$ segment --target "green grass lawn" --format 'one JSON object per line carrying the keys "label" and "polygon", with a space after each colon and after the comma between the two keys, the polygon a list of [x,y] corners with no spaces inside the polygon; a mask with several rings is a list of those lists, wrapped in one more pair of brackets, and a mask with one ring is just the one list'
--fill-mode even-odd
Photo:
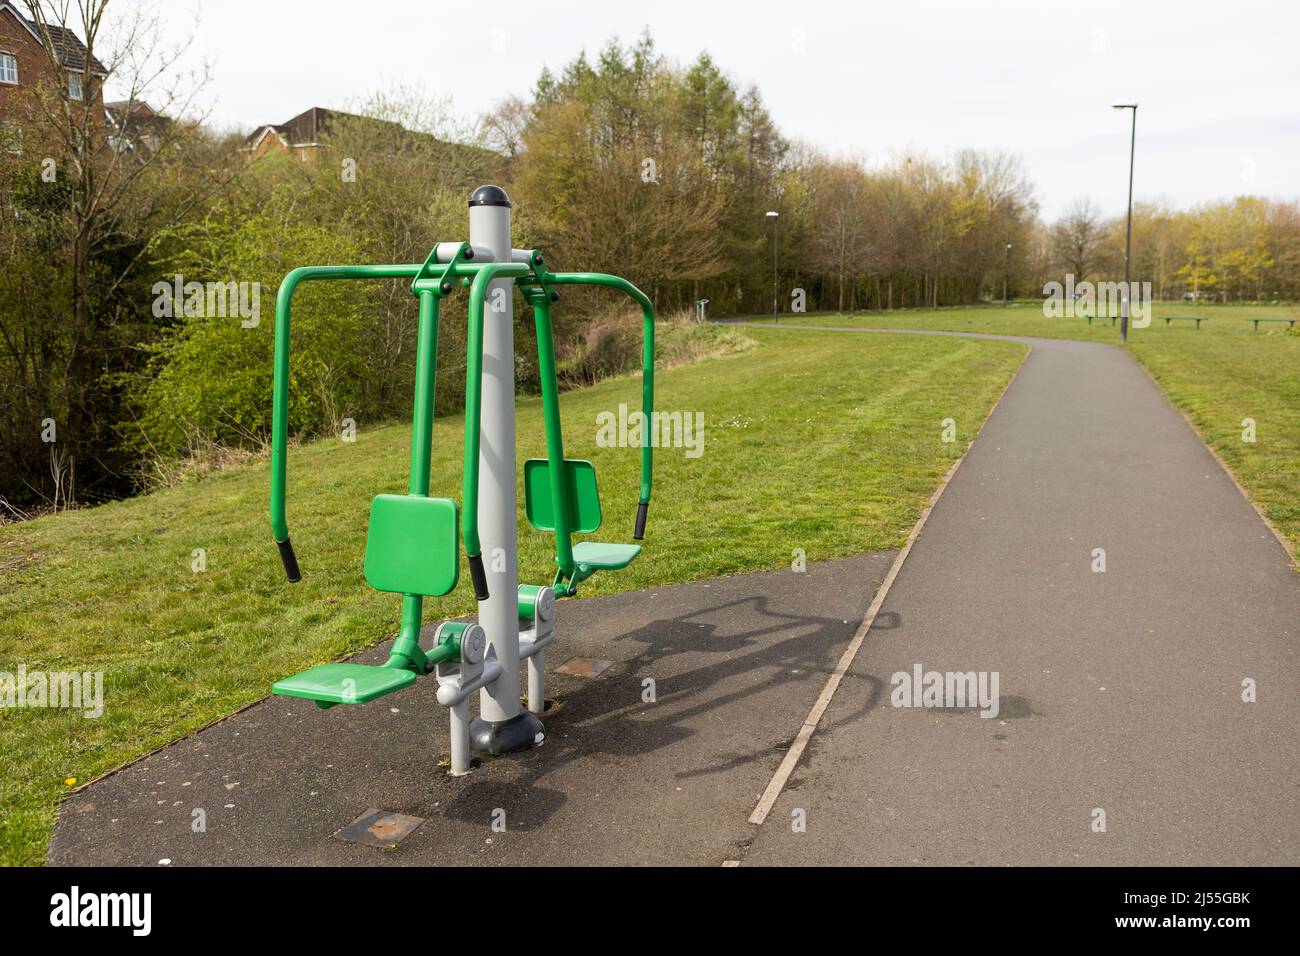
{"label": "green grass lawn", "polygon": [[[299,585],[287,585],[267,526],[268,468],[262,461],[144,497],[0,528],[0,671],[104,671],[105,713],[99,720],[57,709],[0,710],[0,863],[39,864],[67,778],[85,781],[266,696],[273,680],[369,646],[398,628],[399,599],[371,591],[360,575],[369,502],[375,493],[406,491],[410,428],[392,425],[361,429],[354,445],[326,439],[290,452],[289,523],[305,576]],[[582,588],[587,595],[785,566],[800,548],[814,561],[901,545],[942,475],[968,443],[1027,352],[1021,344],[907,336],[862,336],[753,330],[754,349],[667,370],[657,377],[657,408],[705,415],[704,454],[687,458],[683,449],[661,449],[656,456],[655,489],[644,555],[626,571],[598,576]],[[562,396],[567,454],[597,463],[606,517],[600,540],[630,541],[638,484],[638,449],[596,447],[596,415],[639,400],[639,379],[623,378]],[[458,417],[436,425],[432,492],[459,499],[462,422]],[[552,540],[525,528],[521,514],[521,578],[549,583]],[[520,458],[543,455],[540,403],[529,399],[519,404]],[[467,573],[455,594],[428,602],[427,621],[466,614],[474,609]],[[961,425],[957,444],[940,442],[945,417]],[[198,548],[206,554],[206,572],[191,570]]]}
{"label": "green grass lawn", "polygon": [[[1131,329],[1128,349],[1150,372],[1176,406],[1185,411],[1204,439],[1227,463],[1250,495],[1291,544],[1293,555],[1300,555],[1300,334],[1290,333],[1284,323],[1262,323],[1256,333],[1250,318],[1295,318],[1300,332],[1300,308],[1286,306],[1156,305],[1150,327]],[[1021,303],[1011,307],[837,315],[787,316],[781,321],[801,325],[928,329],[994,333],[1119,343],[1119,331],[1107,320],[1045,318],[1038,303]],[[1176,321],[1166,325],[1163,316],[1205,316],[1199,332],[1191,321]],[[1256,442],[1244,443],[1242,420],[1255,419]]]}

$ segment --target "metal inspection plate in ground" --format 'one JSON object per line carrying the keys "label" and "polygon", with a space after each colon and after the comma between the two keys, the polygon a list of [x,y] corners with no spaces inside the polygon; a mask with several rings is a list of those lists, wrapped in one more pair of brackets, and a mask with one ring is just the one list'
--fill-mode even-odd
{"label": "metal inspection plate in ground", "polygon": [[612,665],[612,661],[575,657],[558,668],[556,672],[572,676],[585,677],[592,677],[597,676]]}
{"label": "metal inspection plate in ground", "polygon": [[337,839],[383,848],[393,846],[408,836],[424,822],[423,818],[369,808],[363,814],[346,827],[333,834]]}

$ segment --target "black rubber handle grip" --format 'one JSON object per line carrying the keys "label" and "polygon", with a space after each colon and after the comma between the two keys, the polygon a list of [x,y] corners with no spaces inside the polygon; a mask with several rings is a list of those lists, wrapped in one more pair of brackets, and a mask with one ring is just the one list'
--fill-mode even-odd
{"label": "black rubber handle grip", "polygon": [[476,598],[480,602],[488,600],[489,594],[485,569],[481,555],[469,555],[468,560]]}
{"label": "black rubber handle grip", "polygon": [[648,513],[648,502],[640,502],[638,508],[636,519],[634,535],[634,540],[640,541],[644,539],[645,532]]}
{"label": "black rubber handle grip", "polygon": [[302,577],[295,553],[290,540],[286,538],[284,542],[277,542],[280,555],[289,582],[294,583],[301,581]]}

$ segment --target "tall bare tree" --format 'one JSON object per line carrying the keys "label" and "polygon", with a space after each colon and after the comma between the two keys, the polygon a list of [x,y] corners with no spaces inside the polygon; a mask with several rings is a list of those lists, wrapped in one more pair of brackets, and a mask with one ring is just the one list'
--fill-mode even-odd
{"label": "tall bare tree", "polygon": [[1084,282],[1095,269],[1099,251],[1104,235],[1105,223],[1100,210],[1089,198],[1081,198],[1074,201],[1064,217],[1054,226],[1051,235],[1051,247],[1056,263],[1074,276],[1076,282]]}

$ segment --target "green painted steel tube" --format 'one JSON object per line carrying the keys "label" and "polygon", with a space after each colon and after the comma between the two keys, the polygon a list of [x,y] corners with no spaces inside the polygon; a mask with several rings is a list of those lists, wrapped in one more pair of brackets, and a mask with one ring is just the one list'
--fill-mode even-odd
{"label": "green painted steel tube", "polygon": [[378,266],[342,266],[302,267],[289,272],[280,285],[277,295],[274,358],[270,517],[274,539],[279,543],[287,542],[289,538],[286,515],[286,458],[288,439],[288,392],[291,343],[291,302],[296,289],[302,282],[332,279],[379,279],[413,277],[420,271],[420,265],[382,265]]}
{"label": "green painted steel tube", "polygon": [[647,296],[628,280],[612,275],[596,273],[552,273],[547,278],[547,282],[557,285],[595,285],[622,291],[642,306],[644,331],[643,348],[642,409],[644,417],[642,436],[640,504],[645,507],[650,502],[653,464],[652,459],[651,428],[653,420],[654,364],[654,314],[653,305]]}
{"label": "green painted steel tube", "polygon": [[427,497],[429,490],[438,338],[439,304],[438,296],[428,290],[419,292],[419,314],[417,344],[415,389],[409,493],[413,496]]}
{"label": "green painted steel tube", "polygon": [[419,595],[405,594],[402,599],[401,623],[399,634],[390,652],[390,658],[384,663],[385,667],[397,669],[409,669],[420,675],[424,674],[425,656],[418,643],[423,617],[423,597]]}
{"label": "green painted steel tube", "polygon": [[[481,558],[481,546],[478,533],[479,460],[481,431],[484,311],[486,290],[489,283],[498,278],[515,278],[530,274],[530,266],[520,263],[483,263],[477,265],[477,272],[470,288],[466,364],[464,463],[462,499],[462,536],[468,558]],[[506,321],[513,321],[513,313],[506,315]]]}
{"label": "green painted steel tube", "polygon": [[557,564],[565,577],[571,578],[575,571],[571,538],[571,508],[568,500],[564,451],[559,406],[558,384],[555,363],[553,330],[550,302],[544,291],[533,298],[538,350],[539,376],[541,385],[547,454],[557,549]]}
{"label": "green painted steel tube", "polygon": [[[411,496],[427,497],[429,491],[433,425],[434,421],[439,311],[439,297],[433,290],[421,290],[419,294],[419,314],[417,336],[416,367],[409,491]],[[419,674],[424,672],[425,658],[419,647],[419,639],[423,616],[423,596],[415,594],[403,594],[401,629],[395,641],[386,666],[402,668],[415,668]]]}
{"label": "green painted steel tube", "polygon": [[465,631],[471,626],[470,622],[447,621],[439,629],[440,639],[430,650],[427,654],[427,660],[430,665],[434,665],[449,661],[458,661],[461,656],[461,644]]}
{"label": "green painted steel tube", "polygon": [[455,637],[448,637],[431,649],[426,656],[426,660],[430,665],[435,665],[449,661],[459,660],[461,652],[459,638]]}

